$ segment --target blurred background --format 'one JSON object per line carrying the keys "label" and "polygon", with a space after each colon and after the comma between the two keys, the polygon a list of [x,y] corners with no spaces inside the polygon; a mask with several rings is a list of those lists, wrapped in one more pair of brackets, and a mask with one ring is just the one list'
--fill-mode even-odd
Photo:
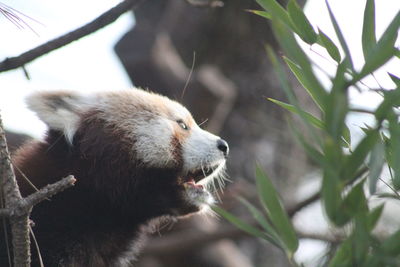
{"label": "blurred background", "polygon": [[[268,43],[279,51],[267,21],[246,11],[259,8],[254,0],[226,0],[221,8],[198,8],[183,0],[149,0],[143,2],[134,12],[125,14],[112,24],[93,34],[31,62],[25,66],[29,79],[22,69],[0,73],[0,108],[11,150],[17,147],[28,138],[41,138],[46,128],[25,106],[23,100],[26,95],[36,90],[68,89],[88,92],[92,91],[125,89],[134,86],[150,89],[182,102],[193,114],[202,127],[223,137],[230,145],[231,150],[227,168],[230,181],[219,194],[222,207],[251,222],[251,216],[236,197],[241,196],[257,204],[254,176],[255,164],[260,164],[274,180],[276,186],[289,210],[319,189],[319,174],[296,143],[287,125],[286,114],[282,109],[268,101],[267,97],[285,101],[285,96],[266,56],[264,45]],[[186,220],[161,226],[150,239],[137,265],[141,267],[164,267],[203,266],[210,267],[291,266],[283,253],[271,245],[247,235],[218,217],[193,216]],[[20,29],[0,16],[0,60],[16,55],[85,24],[118,3],[118,1],[55,1],[46,0],[35,3],[18,0],[0,1],[27,15],[24,19],[28,25]],[[321,259],[335,243],[335,235],[326,223],[320,205],[317,201],[303,209],[292,213],[294,223],[301,239],[300,248],[294,257],[307,266],[318,266]],[[330,3],[339,23],[344,24],[345,34],[351,45],[350,50],[361,57],[360,38],[365,0],[337,0]],[[320,0],[301,1],[312,24],[332,37],[333,31],[324,2]],[[400,8],[400,3],[390,0],[376,1],[378,37]],[[377,81],[384,87],[391,88],[391,82],[383,76],[387,70],[400,77],[400,62],[389,62],[374,78],[366,81],[372,88]],[[377,94],[353,90],[352,95],[354,105],[372,108],[381,101]],[[336,66],[324,57],[325,52],[313,47],[303,46],[319,67],[329,73]],[[294,77],[290,76],[299,98],[308,111],[318,114],[307,94],[296,82]],[[347,118],[355,141],[361,133],[360,127],[369,121],[368,116]],[[396,216],[385,216],[385,230],[400,222]],[[390,209],[393,215],[400,210],[394,203]]]}

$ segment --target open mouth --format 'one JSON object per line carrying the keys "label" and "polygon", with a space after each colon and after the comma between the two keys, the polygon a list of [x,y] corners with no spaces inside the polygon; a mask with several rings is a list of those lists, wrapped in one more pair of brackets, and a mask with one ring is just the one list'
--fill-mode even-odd
{"label": "open mouth", "polygon": [[209,177],[213,176],[214,173],[218,172],[219,166],[220,165],[214,165],[216,166],[211,166],[193,171],[189,172],[183,179],[183,184],[184,186],[196,188],[204,190],[204,186]]}

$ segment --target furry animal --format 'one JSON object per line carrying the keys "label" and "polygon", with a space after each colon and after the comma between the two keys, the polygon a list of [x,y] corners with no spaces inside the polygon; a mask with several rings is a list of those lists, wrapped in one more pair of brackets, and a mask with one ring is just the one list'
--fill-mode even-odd
{"label": "furry animal", "polygon": [[[36,93],[27,98],[27,104],[49,128],[45,141],[34,141],[23,146],[12,158],[22,194],[25,196],[35,191],[22,176],[26,176],[36,187],[40,188],[70,174],[78,178],[75,186],[34,207],[31,218],[35,224],[33,228],[45,266],[94,266],[132,266],[142,244],[141,240],[149,223],[163,217],[180,217],[208,209],[214,200],[207,186],[216,179],[221,179],[228,151],[228,144],[220,138],[200,128],[195,122],[187,109],[178,103],[160,95],[138,89],[123,91],[113,91],[87,95],[70,92],[44,92]],[[33,266],[39,266],[38,251],[32,245]],[[0,266],[8,266],[7,262],[0,262]]]}

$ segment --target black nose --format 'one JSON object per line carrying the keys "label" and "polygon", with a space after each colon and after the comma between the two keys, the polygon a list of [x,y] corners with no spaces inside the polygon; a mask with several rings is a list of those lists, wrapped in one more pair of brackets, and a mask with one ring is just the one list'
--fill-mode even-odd
{"label": "black nose", "polygon": [[229,148],[228,143],[224,140],[223,139],[219,139],[217,142],[217,146],[219,150],[223,152],[224,156],[227,156],[229,152]]}

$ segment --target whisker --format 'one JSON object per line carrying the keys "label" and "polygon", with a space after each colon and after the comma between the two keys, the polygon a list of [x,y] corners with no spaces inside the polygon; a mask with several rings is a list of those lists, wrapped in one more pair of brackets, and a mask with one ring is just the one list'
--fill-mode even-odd
{"label": "whisker", "polygon": [[195,54],[196,56],[195,50],[193,53],[193,57],[192,64],[189,74],[183,89],[182,92],[181,97],[181,101],[182,101],[187,88],[192,76],[195,64]]}
{"label": "whisker", "polygon": [[205,120],[198,124],[199,127],[205,123],[210,119],[206,118]]}

